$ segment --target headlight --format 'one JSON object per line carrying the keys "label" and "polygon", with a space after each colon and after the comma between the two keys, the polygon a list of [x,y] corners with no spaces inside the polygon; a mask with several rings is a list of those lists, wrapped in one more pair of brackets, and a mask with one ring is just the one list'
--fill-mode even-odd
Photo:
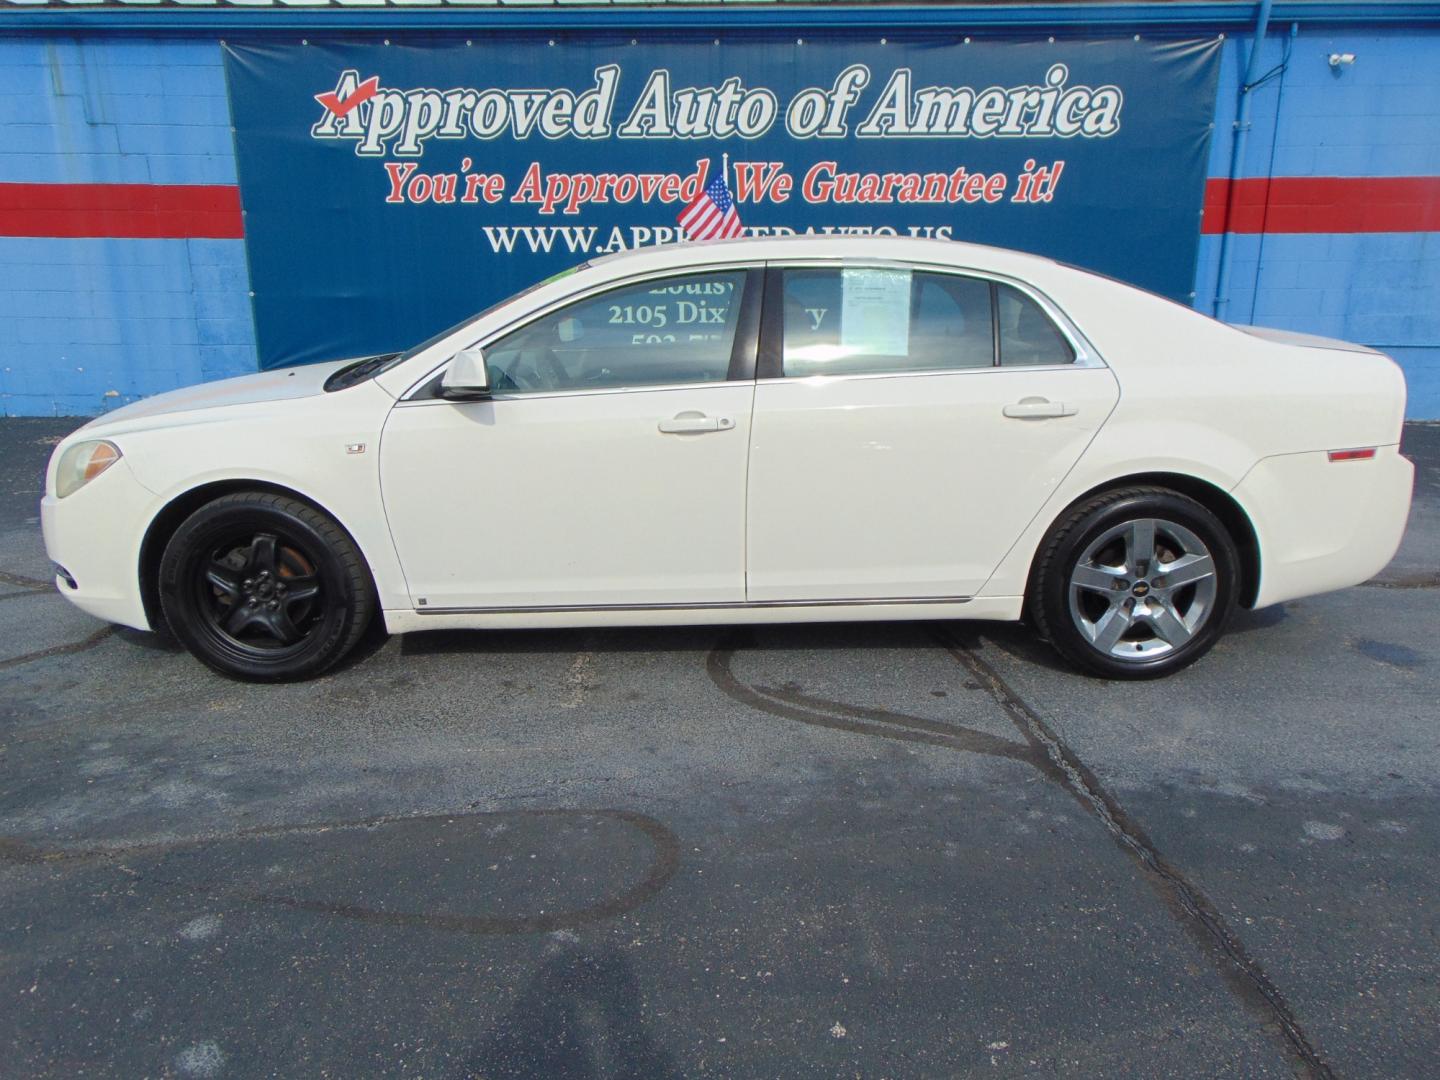
{"label": "headlight", "polygon": [[118,447],[106,440],[81,442],[69,447],[61,457],[56,474],[56,493],[59,498],[63,498],[76,491],[105,471],[123,456]]}

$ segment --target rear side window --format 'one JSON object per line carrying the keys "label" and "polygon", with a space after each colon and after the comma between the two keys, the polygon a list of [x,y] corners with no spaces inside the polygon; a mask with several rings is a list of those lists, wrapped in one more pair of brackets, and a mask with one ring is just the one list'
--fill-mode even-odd
{"label": "rear side window", "polygon": [[961,275],[876,267],[794,268],[783,271],[783,374],[789,377],[940,371],[990,367],[999,364],[1062,364],[1074,361],[1074,352],[1053,322],[1033,300],[1012,287]]}
{"label": "rear side window", "polygon": [[1011,286],[996,283],[999,363],[1008,366],[1058,365],[1072,363],[1075,358],[1073,347],[1035,300]]}

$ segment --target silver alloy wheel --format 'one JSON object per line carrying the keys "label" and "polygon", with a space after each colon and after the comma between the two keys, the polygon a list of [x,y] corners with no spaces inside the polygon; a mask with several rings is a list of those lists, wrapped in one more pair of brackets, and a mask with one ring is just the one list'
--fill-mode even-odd
{"label": "silver alloy wheel", "polygon": [[1142,518],[1118,524],[1100,534],[1085,548],[1070,575],[1067,600],[1072,619],[1086,640],[1101,653],[1118,660],[1150,660],[1183,646],[1202,628],[1214,610],[1218,584],[1212,554],[1200,538],[1189,529],[1166,519]]}

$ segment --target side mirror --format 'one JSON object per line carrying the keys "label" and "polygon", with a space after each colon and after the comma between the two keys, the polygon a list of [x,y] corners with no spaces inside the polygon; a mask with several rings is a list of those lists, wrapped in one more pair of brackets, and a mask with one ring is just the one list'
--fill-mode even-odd
{"label": "side mirror", "polygon": [[452,359],[442,378],[440,392],[442,397],[452,400],[473,400],[489,397],[491,392],[488,370],[482,350],[477,346],[459,351]]}

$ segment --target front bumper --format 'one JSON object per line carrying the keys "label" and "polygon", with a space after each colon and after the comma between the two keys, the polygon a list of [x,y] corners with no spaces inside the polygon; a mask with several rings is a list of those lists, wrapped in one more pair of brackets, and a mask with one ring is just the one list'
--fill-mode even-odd
{"label": "front bumper", "polygon": [[157,497],[137,481],[123,457],[98,477],[63,500],[47,493],[41,503],[41,523],[48,558],[67,571],[75,587],[57,572],[57,590],[80,609],[103,620],[145,630],[151,629],[140,591],[139,560],[145,529],[157,508]]}
{"label": "front bumper", "polygon": [[1407,523],[1413,486],[1414,468],[1395,445],[1379,447],[1373,459],[1331,462],[1325,451],[1281,455],[1261,460],[1232,492],[1249,514],[1259,540],[1261,571],[1255,608],[1351,586],[1371,579],[1387,565],[1398,548]]}

